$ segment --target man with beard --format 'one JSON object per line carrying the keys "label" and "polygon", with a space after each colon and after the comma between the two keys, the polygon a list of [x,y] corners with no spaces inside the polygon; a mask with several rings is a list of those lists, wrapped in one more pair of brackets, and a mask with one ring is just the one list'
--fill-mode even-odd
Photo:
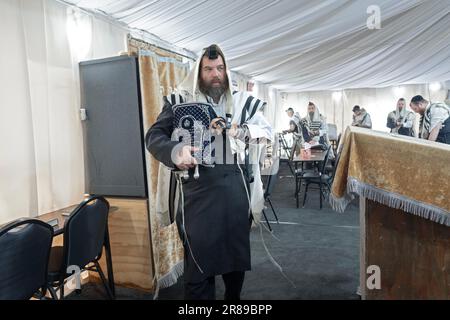
{"label": "man with beard", "polygon": [[328,146],[330,145],[327,134],[328,130],[326,121],[325,117],[321,114],[319,109],[313,102],[309,102],[307,110],[308,112],[307,116],[303,119],[304,127],[307,131],[304,135],[305,140],[310,143],[314,144],[319,143]]}
{"label": "man with beard", "polygon": [[410,105],[413,111],[421,115],[419,137],[420,138],[443,143],[450,144],[450,107],[444,103],[437,102],[435,103],[431,103],[425,99],[420,94],[412,98]]}
{"label": "man with beard", "polygon": [[[251,163],[245,167],[241,165],[245,154],[251,154],[252,150],[248,148],[249,142],[256,141],[270,141],[273,137],[271,126],[259,111],[266,103],[251,96],[247,93],[231,92],[230,77],[223,51],[216,45],[211,45],[203,50],[193,69],[183,82],[177,88],[178,93],[164,98],[164,107],[156,122],[148,131],[146,137],[146,147],[155,158],[167,166],[176,170],[189,170],[189,177],[183,181],[179,179],[180,187],[183,191],[181,207],[176,218],[178,228],[185,251],[184,275],[185,299],[215,299],[215,275],[222,275],[225,286],[225,299],[239,300],[244,278],[245,272],[251,268],[249,234],[252,214],[265,208],[262,185],[258,163]],[[193,169],[197,162],[192,154],[193,148],[171,140],[174,114],[173,106],[184,102],[197,103],[210,103],[218,117],[212,120],[211,127],[214,133],[213,147],[214,167],[199,166],[199,177],[193,177]]]}
{"label": "man with beard", "polygon": [[411,136],[415,136],[414,129],[414,125],[415,117],[414,113],[406,109],[406,102],[404,98],[400,98],[397,103],[397,109],[388,114],[387,123],[387,127],[391,129],[391,133],[396,133],[402,135]]}

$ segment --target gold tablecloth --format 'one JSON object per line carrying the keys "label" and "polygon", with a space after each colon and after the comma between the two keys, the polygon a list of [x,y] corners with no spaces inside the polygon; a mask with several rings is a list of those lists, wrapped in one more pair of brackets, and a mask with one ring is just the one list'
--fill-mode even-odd
{"label": "gold tablecloth", "polygon": [[450,226],[450,145],[422,140],[418,139],[354,127],[348,127],[342,139],[342,151],[331,190],[330,201],[333,208],[337,211],[343,212],[350,201],[354,198],[354,193],[393,208],[399,209],[445,225]]}

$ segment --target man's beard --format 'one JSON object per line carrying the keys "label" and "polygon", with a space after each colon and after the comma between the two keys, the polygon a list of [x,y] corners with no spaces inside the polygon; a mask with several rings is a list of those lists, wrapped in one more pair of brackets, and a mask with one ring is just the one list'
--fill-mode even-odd
{"label": "man's beard", "polygon": [[228,82],[226,81],[220,80],[220,86],[212,86],[212,84],[208,84],[203,81],[200,77],[199,82],[199,88],[201,92],[210,97],[215,101],[219,101],[221,96],[223,95],[228,88]]}
{"label": "man's beard", "polygon": [[311,120],[313,120],[315,112],[309,112],[309,116]]}

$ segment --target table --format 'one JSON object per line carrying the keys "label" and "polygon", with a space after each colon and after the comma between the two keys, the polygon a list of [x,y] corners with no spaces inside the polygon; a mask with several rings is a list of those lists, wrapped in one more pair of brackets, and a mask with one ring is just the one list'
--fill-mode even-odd
{"label": "table", "polygon": [[450,299],[450,197],[450,145],[354,127],[348,127],[343,138],[343,146],[332,187],[330,197],[330,203],[335,210],[343,212],[356,193],[360,198],[360,279],[362,299],[406,299],[410,300],[423,299]]}
{"label": "table", "polygon": [[78,205],[74,205],[59,210],[41,215],[35,218],[37,219],[44,222],[48,223],[52,220],[57,219],[58,221],[58,226],[54,227],[54,235],[55,237],[64,233],[64,226],[65,222],[68,217],[68,216],[77,206]]}
{"label": "table", "polygon": [[[318,149],[310,149],[310,153],[301,152],[293,157],[291,161],[295,164],[295,171],[296,173],[300,162],[303,170],[303,166],[306,162],[306,164],[316,165],[321,162],[325,161],[327,151],[322,150]],[[295,196],[297,205],[297,209],[299,206],[299,195],[301,187],[301,181],[299,181],[298,174],[294,174],[294,178],[296,179],[295,188]]]}
{"label": "table", "polygon": [[326,155],[326,151],[322,150],[315,149],[311,149],[311,154],[307,155],[301,152],[299,155],[294,156],[292,160],[294,163],[299,162],[320,162],[325,160]]}

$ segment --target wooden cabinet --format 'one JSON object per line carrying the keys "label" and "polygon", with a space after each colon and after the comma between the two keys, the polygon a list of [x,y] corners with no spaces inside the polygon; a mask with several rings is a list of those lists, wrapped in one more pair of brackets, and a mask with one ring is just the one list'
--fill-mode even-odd
{"label": "wooden cabinet", "polygon": [[[397,209],[391,208],[365,198],[361,198],[360,206],[361,210],[361,268],[360,276],[362,299],[450,299],[450,228],[446,226]],[[381,289],[368,289],[366,285],[367,279],[370,275],[366,273],[369,266],[376,266],[380,267],[381,283]]]}
{"label": "wooden cabinet", "polygon": [[[147,203],[147,199],[117,198],[106,198],[110,204],[109,229],[113,267],[115,283],[117,285],[149,291],[153,290],[153,273],[148,213]],[[104,254],[100,262],[102,268],[106,273],[106,266]],[[94,281],[99,281],[99,275],[93,271],[90,275]]]}

